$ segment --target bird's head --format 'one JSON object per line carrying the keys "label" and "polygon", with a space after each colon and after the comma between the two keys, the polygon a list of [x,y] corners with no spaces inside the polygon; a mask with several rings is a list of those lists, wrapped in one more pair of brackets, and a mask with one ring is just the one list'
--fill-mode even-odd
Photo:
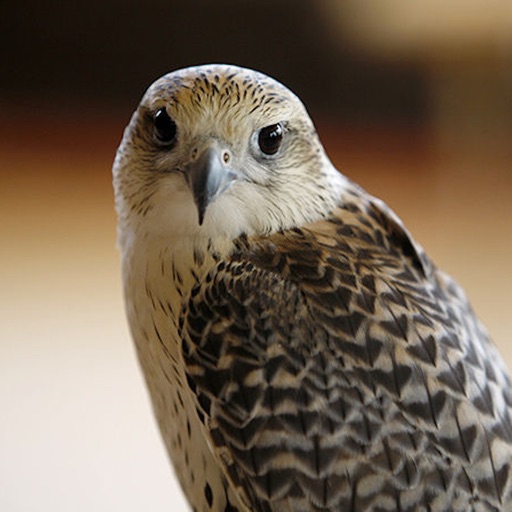
{"label": "bird's head", "polygon": [[183,69],[165,75],[150,86],[126,129],[114,163],[114,183],[122,244],[123,231],[142,230],[143,236],[176,237],[235,237],[241,234],[263,234],[318,219],[335,206],[342,178],[334,169],[326,156],[311,120],[299,98],[281,84],[263,74],[247,69],[224,65],[210,65]]}

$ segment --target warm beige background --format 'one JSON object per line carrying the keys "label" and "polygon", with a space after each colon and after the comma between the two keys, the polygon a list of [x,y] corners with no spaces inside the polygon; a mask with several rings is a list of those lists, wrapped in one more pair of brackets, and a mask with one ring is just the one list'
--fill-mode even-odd
{"label": "warm beige background", "polygon": [[[0,273],[0,510],[5,511],[164,511],[184,509],[170,472],[150,411],[148,399],[135,358],[124,317],[118,257],[115,246],[115,220],[109,170],[127,113],[90,113],[74,109],[63,115],[11,109],[0,119]],[[432,137],[420,130],[358,129],[321,124],[320,130],[332,159],[357,181],[392,205],[437,262],[460,280],[512,368],[512,350],[510,337],[512,273],[512,173],[510,153],[472,152],[470,147],[448,153],[437,150]]]}

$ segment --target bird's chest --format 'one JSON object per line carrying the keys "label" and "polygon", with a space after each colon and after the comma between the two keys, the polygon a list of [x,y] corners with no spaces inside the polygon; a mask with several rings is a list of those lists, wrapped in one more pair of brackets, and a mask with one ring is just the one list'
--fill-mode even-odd
{"label": "bird's chest", "polygon": [[[181,352],[181,341],[178,330],[179,318],[191,286],[198,280],[191,277],[193,272],[178,271],[170,256],[163,251],[148,251],[142,255],[135,255],[124,268],[125,299],[128,317],[137,353],[151,396],[154,409],[167,444],[169,437],[175,438],[182,427],[178,418],[188,415],[192,406],[190,392],[186,385],[184,362]],[[176,419],[171,422],[168,418]]]}
{"label": "bird's chest", "polygon": [[[172,264],[172,260],[145,257],[132,262],[124,267],[124,279],[127,313],[140,364],[149,390],[155,415],[164,441],[181,485],[190,502],[199,510],[224,510],[220,505],[226,502],[224,478],[208,444],[203,427],[198,418],[192,394],[186,382],[184,362],[181,351],[181,340],[178,329],[180,315],[191,288],[201,278],[202,272],[192,269],[188,272]],[[213,495],[214,508],[210,508],[210,493],[203,492],[206,488],[216,490]]]}
{"label": "bird's chest", "polygon": [[148,245],[137,247],[123,260],[123,275],[127,312],[132,334],[145,375],[150,375],[152,379],[161,378],[174,385],[181,384],[183,365],[181,353],[181,342],[178,332],[179,319],[192,288],[201,278],[204,273],[187,254],[179,254],[165,246]]}
{"label": "bird's chest", "polygon": [[[131,330],[139,361],[152,399],[153,407],[165,441],[171,453],[176,451],[179,433],[186,428],[186,420],[184,426],[180,419],[187,415],[188,403],[190,399],[185,380],[183,360],[180,351],[181,344],[177,328],[181,306],[180,292],[171,276],[165,272],[155,270],[159,262],[147,260],[146,264],[139,263],[131,266],[125,274],[125,289],[127,313]],[[171,422],[166,418],[175,418]]]}

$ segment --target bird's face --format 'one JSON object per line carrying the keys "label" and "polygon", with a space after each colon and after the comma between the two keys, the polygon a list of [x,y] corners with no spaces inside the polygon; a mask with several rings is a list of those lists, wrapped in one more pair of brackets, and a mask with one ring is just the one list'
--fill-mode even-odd
{"label": "bird's face", "polygon": [[267,233],[317,218],[333,207],[336,193],[332,185],[333,169],[323,150],[307,112],[298,98],[281,84],[260,73],[231,66],[216,65],[189,68],[168,74],[155,82],[147,91],[126,130],[114,163],[114,183],[121,230],[128,227],[142,229],[145,235],[171,236],[227,236],[232,238],[242,233],[253,234]]}

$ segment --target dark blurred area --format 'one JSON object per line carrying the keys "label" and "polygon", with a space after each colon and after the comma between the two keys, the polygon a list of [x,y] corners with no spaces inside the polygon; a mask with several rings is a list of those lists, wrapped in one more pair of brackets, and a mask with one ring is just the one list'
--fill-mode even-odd
{"label": "dark blurred area", "polygon": [[261,70],[283,82],[300,95],[312,111],[347,122],[398,121],[417,123],[423,121],[426,115],[425,77],[421,67],[414,63],[390,64],[362,54],[352,45],[339,43],[326,28],[325,19],[316,2],[289,0],[280,1],[264,0],[256,2],[229,0],[162,1],[152,0],[140,2],[122,0],[75,2],[29,0],[25,2],[2,2],[0,9],[0,53],[5,72],[0,83],[0,93],[4,102],[55,104],[64,106],[104,104],[114,106],[135,105],[145,88],[157,77],[171,70],[196,64],[213,62],[232,63]]}
{"label": "dark blurred area", "polygon": [[303,99],[315,120],[356,129],[377,126],[422,130],[430,136],[429,143],[508,153],[512,132],[512,6],[507,0],[452,2],[448,5],[438,0],[424,5],[398,0],[380,1],[332,0],[263,0],[256,2],[233,0],[175,0],[59,2],[59,1],[0,2],[0,54],[3,70],[0,85],[0,107],[9,118],[21,110],[61,115],[83,112],[131,111],[149,84],[160,75],[181,67],[212,62],[231,63],[258,69],[285,83]]}

